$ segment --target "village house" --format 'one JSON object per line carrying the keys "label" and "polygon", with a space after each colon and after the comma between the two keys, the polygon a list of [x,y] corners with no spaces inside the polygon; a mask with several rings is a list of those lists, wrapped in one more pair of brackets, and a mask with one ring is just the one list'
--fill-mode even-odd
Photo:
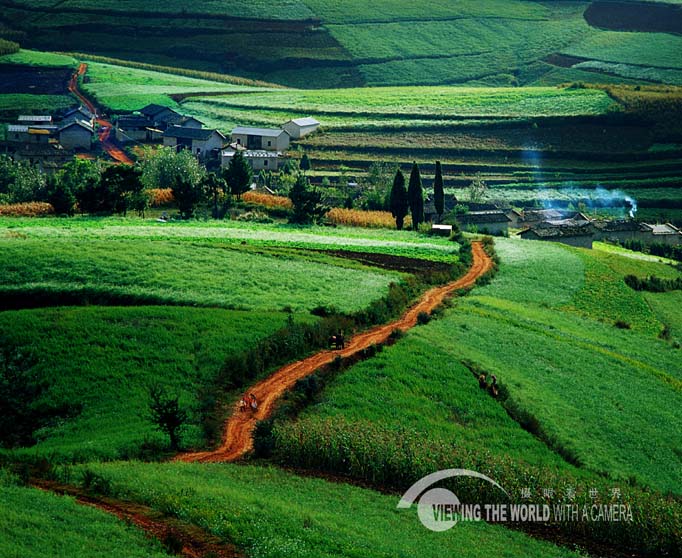
{"label": "village house", "polygon": [[652,224],[642,223],[642,231],[648,240],[648,243],[660,243],[670,245],[678,245],[682,244],[682,231],[670,223],[660,224]]}
{"label": "village house", "polygon": [[540,210],[523,210],[523,219],[518,222],[520,226],[534,225],[535,224],[547,221],[557,221],[569,219],[584,222],[588,222],[591,220],[586,216],[579,212],[571,210],[555,209],[544,209]]}
{"label": "village house", "polygon": [[472,211],[462,214],[458,214],[456,219],[463,231],[475,232],[487,234],[500,235],[507,235],[510,221],[504,211],[498,209],[496,210]]}
{"label": "village house", "polygon": [[[424,217],[426,222],[433,222],[438,220],[438,215],[435,206],[435,201],[433,196],[429,196],[424,202]],[[446,215],[452,212],[457,204],[457,201],[455,197],[450,195],[444,195],[444,210],[441,217]]]}
{"label": "village house", "polygon": [[[240,150],[246,161],[250,164],[254,171],[268,170],[277,171],[282,163],[285,159],[280,152],[260,150]],[[231,148],[222,151],[221,164],[222,167],[227,167],[237,151],[232,145]]]}
{"label": "village house", "polygon": [[505,210],[505,213],[509,219],[509,226],[512,228],[521,228],[524,216],[523,212],[513,208],[509,208]]}
{"label": "village house", "polygon": [[292,139],[300,139],[316,131],[320,127],[320,122],[313,118],[309,117],[305,118],[300,118],[291,120],[284,124],[282,127],[289,135]]}
{"label": "village house", "polygon": [[202,161],[214,158],[218,159],[218,154],[224,145],[226,138],[222,133],[217,130],[198,128],[188,128],[180,126],[172,126],[165,131],[163,135],[163,145],[177,150],[188,149]]}
{"label": "village house", "polygon": [[45,145],[49,144],[54,130],[57,128],[53,126],[49,128],[41,127],[38,128],[31,126],[20,124],[16,125],[12,124],[7,127],[6,139],[8,143],[29,144],[41,144]]}
{"label": "village house", "polygon": [[161,137],[161,132],[153,128],[147,118],[141,115],[122,115],[117,118],[115,125],[115,132],[116,140],[121,143],[138,142],[152,141]]}
{"label": "village house", "polygon": [[286,131],[279,129],[251,128],[252,127],[238,127],[232,130],[231,137],[231,143],[235,143],[244,147],[250,150],[261,150],[282,152],[289,148],[290,140],[290,136]]}
{"label": "village house", "polygon": [[69,123],[77,121],[83,121],[87,123],[94,128],[95,122],[95,115],[90,112],[87,108],[83,106],[78,106],[80,107],[70,109],[64,113],[60,123],[62,127],[63,126]]}
{"label": "village house", "polygon": [[83,150],[88,151],[91,149],[94,129],[89,123],[81,120],[68,122],[59,128],[58,133],[59,142],[66,150]]}
{"label": "village house", "polygon": [[527,240],[540,240],[553,242],[557,242],[574,246],[592,249],[595,229],[591,222],[578,220],[566,219],[552,222],[546,221],[537,224],[530,228],[519,233],[520,237]]}
{"label": "village house", "polygon": [[174,110],[168,107],[156,104],[150,104],[137,111],[148,120],[150,126],[156,127],[160,127],[170,119],[181,116]]}

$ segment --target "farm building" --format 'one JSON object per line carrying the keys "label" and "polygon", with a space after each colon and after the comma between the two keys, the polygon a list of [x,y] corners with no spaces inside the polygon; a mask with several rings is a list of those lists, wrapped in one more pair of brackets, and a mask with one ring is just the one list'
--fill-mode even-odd
{"label": "farm building", "polygon": [[37,128],[31,126],[19,124],[20,125],[9,125],[7,128],[7,133],[6,138],[9,143],[34,144],[40,144],[47,145],[50,141],[53,132],[56,127],[51,127],[51,129],[43,128],[45,127]]}
{"label": "farm building", "polygon": [[642,226],[639,222],[632,220],[610,220],[606,221],[594,221],[595,230],[595,240],[604,240],[614,242],[623,242],[629,240],[644,240],[642,237]]}
{"label": "farm building", "polygon": [[433,224],[431,228],[432,233],[439,236],[445,236],[449,237],[452,233],[453,229],[452,225],[437,224]]}
{"label": "farm building", "polygon": [[231,142],[245,147],[250,150],[284,151],[289,147],[290,141],[290,136],[286,131],[279,129],[251,128],[249,127],[238,127],[232,130],[231,137]]}
{"label": "farm building", "polygon": [[591,222],[567,219],[555,221],[554,223],[546,221],[537,224],[530,228],[519,233],[520,237],[527,240],[539,240],[564,243],[569,245],[591,249],[594,237],[595,229]]}
{"label": "farm building", "polygon": [[89,151],[91,147],[94,129],[89,123],[81,120],[72,122],[68,122],[59,128],[58,132],[59,142],[66,150],[75,150],[79,149]]}
{"label": "farm building", "polygon": [[18,120],[19,124],[35,126],[35,125],[46,126],[52,124],[52,116],[44,115],[19,115]]}
{"label": "farm building", "polygon": [[[424,217],[426,222],[431,222],[438,219],[438,215],[435,206],[435,201],[432,195],[424,201]],[[444,195],[444,208],[443,215],[446,215],[452,212],[457,204],[457,201],[455,197],[451,195]]]}
{"label": "farm building", "polygon": [[471,211],[457,216],[457,220],[462,230],[466,231],[483,233],[488,234],[508,234],[509,224],[510,220],[504,212],[499,210]]}
{"label": "farm building", "polygon": [[168,107],[155,104],[150,104],[137,111],[148,120],[151,125],[155,126],[164,122],[168,119],[173,117],[180,116],[176,111]]}
{"label": "farm building", "polygon": [[570,210],[552,209],[545,209],[541,210],[523,210],[523,219],[519,221],[519,225],[531,225],[547,221],[557,221],[569,219],[584,222],[588,222],[591,220],[586,216],[579,212]]}
{"label": "farm building", "polygon": [[513,228],[520,228],[524,218],[524,214],[521,211],[511,208],[505,210],[505,213],[509,219],[509,226]]}
{"label": "farm building", "polygon": [[682,244],[682,231],[670,223],[651,225],[653,224],[642,223],[642,231],[648,243],[661,243],[669,245],[678,245]]}
{"label": "farm building", "polygon": [[115,126],[117,141],[122,143],[151,141],[155,139],[158,139],[162,136],[160,131],[152,127],[146,117],[139,115],[124,115],[118,117]]}
{"label": "farm building", "polygon": [[61,123],[62,126],[68,123],[76,121],[84,121],[88,123],[94,127],[95,121],[95,116],[87,108],[83,106],[79,106],[78,108],[73,108],[64,113]]}
{"label": "farm building", "polygon": [[300,139],[316,131],[320,127],[320,122],[313,118],[310,117],[306,118],[300,118],[291,120],[284,124],[282,127],[289,135],[292,139]]}
{"label": "farm building", "polygon": [[[248,163],[250,164],[254,171],[267,170],[271,170],[276,171],[285,159],[280,152],[260,150],[240,150]],[[222,167],[227,167],[237,151],[233,148],[222,151],[221,164]]]}
{"label": "farm building", "polygon": [[205,160],[215,157],[222,148],[226,140],[225,136],[217,130],[193,128],[188,128],[180,126],[172,126],[165,131],[163,135],[163,142],[164,146],[175,148],[177,150],[188,149],[200,159]]}

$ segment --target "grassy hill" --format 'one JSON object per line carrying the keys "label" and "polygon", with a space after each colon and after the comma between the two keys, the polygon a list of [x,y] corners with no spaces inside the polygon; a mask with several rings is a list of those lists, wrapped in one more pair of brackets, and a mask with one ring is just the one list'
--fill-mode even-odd
{"label": "grassy hill", "polygon": [[[622,3],[586,2],[537,2],[522,0],[431,2],[426,13],[423,7],[404,0],[384,0],[371,4],[357,0],[330,3],[319,0],[280,0],[244,3],[231,0],[216,0],[189,7],[183,2],[93,2],[85,0],[52,1],[2,0],[5,36],[32,48],[81,52],[154,63],[228,73],[300,87],[343,87],[367,85],[441,84],[510,85],[550,84],[582,79],[589,81],[632,80],[644,83],[682,83],[682,73],[674,54],[680,50],[682,38],[667,31],[668,12],[659,13],[660,4],[637,3],[634,14],[651,22],[645,29],[604,29],[601,22],[623,10]],[[586,18],[588,7],[595,15]]]}

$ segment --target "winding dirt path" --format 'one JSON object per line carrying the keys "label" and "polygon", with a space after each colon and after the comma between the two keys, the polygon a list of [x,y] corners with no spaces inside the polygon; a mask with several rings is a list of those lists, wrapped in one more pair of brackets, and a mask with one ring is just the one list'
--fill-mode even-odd
{"label": "winding dirt path", "polygon": [[416,325],[418,315],[422,312],[430,312],[442,303],[447,296],[457,290],[474,285],[475,281],[492,267],[492,262],[479,241],[471,244],[473,249],[473,265],[463,277],[446,285],[431,289],[424,293],[419,301],[400,318],[387,324],[378,326],[353,337],[342,350],[324,350],[307,358],[284,366],[267,378],[251,387],[247,392],[255,394],[259,403],[256,413],[235,411],[226,423],[221,446],[213,451],[179,454],[175,460],[186,462],[227,462],[236,460],[248,453],[253,447],[252,433],[257,422],[270,416],[278,399],[300,379],[312,374],[321,367],[332,362],[338,356],[349,357],[372,345],[385,342],[395,329],[408,330]]}
{"label": "winding dirt path", "polygon": [[172,539],[177,545],[178,555],[187,558],[242,558],[243,554],[233,546],[224,542],[218,537],[195,525],[183,522],[174,518],[167,517],[152,508],[135,503],[99,496],[90,495],[76,486],[64,485],[52,481],[33,479],[30,484],[34,488],[63,495],[73,496],[79,504],[96,508],[116,516],[121,519],[134,525],[143,531],[149,536],[162,542]]}
{"label": "winding dirt path", "polygon": [[79,78],[87,73],[87,64],[81,63],[69,82],[68,88],[71,93],[75,95],[78,99],[95,117],[95,121],[100,127],[98,133],[99,140],[105,152],[116,162],[131,165],[134,163],[128,156],[111,138],[111,132],[113,128],[113,124],[109,121],[98,115],[96,107],[79,89]]}

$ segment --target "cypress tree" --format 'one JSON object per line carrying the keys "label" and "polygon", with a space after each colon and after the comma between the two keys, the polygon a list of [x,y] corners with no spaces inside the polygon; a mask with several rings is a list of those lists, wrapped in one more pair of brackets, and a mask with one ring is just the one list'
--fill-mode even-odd
{"label": "cypress tree", "polygon": [[442,219],[442,216],[444,212],[444,192],[442,172],[441,165],[440,161],[436,161],[436,167],[434,185],[434,203],[439,223]]}
{"label": "cypress tree", "polygon": [[419,168],[416,162],[414,161],[410,177],[408,191],[408,200],[412,218],[413,229],[418,231],[418,226],[423,220],[424,205],[423,202],[423,188]]}
{"label": "cypress tree", "polygon": [[399,168],[396,173],[390,195],[390,209],[393,217],[395,218],[397,230],[402,230],[404,223],[404,217],[408,214],[409,206],[407,196],[407,192],[405,188],[405,179],[403,174]]}

